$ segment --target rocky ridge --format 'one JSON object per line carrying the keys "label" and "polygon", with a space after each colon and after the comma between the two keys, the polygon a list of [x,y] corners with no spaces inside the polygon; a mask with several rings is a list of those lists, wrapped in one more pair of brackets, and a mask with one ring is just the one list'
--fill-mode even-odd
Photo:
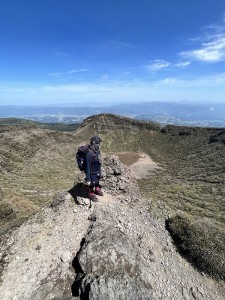
{"label": "rocky ridge", "polygon": [[[154,218],[151,214],[151,199],[144,199],[140,196],[137,184],[130,169],[121,164],[116,155],[104,158],[104,183],[105,194],[98,203],[91,203],[82,193],[86,187],[75,189],[76,185],[70,192],[63,191],[54,198],[51,207],[45,208],[28,221],[18,228],[2,241],[1,256],[4,268],[1,278],[0,295],[3,300],[31,300],[114,299],[181,299],[190,300],[194,299],[205,300],[224,299],[222,292],[222,284],[214,281],[209,277],[199,273],[183,258],[179,254],[174,246],[169,234],[165,229],[164,220]],[[82,185],[81,181],[78,185]]]}

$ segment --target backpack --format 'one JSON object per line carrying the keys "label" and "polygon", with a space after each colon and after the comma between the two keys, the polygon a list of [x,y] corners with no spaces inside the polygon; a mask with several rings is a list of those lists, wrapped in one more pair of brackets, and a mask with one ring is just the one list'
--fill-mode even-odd
{"label": "backpack", "polygon": [[89,145],[81,145],[80,147],[79,145],[76,155],[76,159],[78,167],[81,170],[79,171],[84,171],[86,166],[86,155],[89,149]]}

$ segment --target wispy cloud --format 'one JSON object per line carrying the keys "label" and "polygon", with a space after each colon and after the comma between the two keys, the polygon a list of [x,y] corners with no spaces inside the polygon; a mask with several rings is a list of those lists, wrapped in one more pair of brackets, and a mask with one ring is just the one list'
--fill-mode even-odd
{"label": "wispy cloud", "polygon": [[223,21],[225,24],[225,12],[223,15]]}
{"label": "wispy cloud", "polygon": [[163,60],[154,60],[156,61],[151,61],[149,64],[145,65],[145,68],[150,72],[156,72],[167,69],[169,66],[172,67],[185,67],[191,64],[191,62],[189,61],[185,61],[177,63],[174,63]]}
{"label": "wispy cloud", "polygon": [[217,62],[224,61],[225,59],[225,24],[224,26],[225,18],[225,13],[223,17],[223,22],[212,24],[206,27],[205,28],[203,33],[201,36],[191,39],[192,42],[200,42],[200,45],[194,49],[177,53],[183,58],[188,59],[192,61],[200,61],[212,63]]}
{"label": "wispy cloud", "polygon": [[185,51],[180,53],[180,56],[193,60],[196,60],[208,62],[217,62],[225,60],[225,35],[224,33],[224,37],[218,38],[215,37],[214,40],[210,41],[211,42],[202,43],[201,48],[189,51]]}
{"label": "wispy cloud", "polygon": [[189,39],[193,43],[199,43],[194,49],[179,52],[178,54],[182,59],[183,61],[176,63],[169,62],[165,60],[158,60],[152,61],[144,67],[150,72],[156,72],[168,68],[170,65],[170,68],[175,67],[185,67],[190,65],[194,61],[198,61],[211,63],[215,63],[225,61],[225,13],[224,13],[222,22],[212,24],[204,28],[203,32],[200,36]]}
{"label": "wispy cloud", "polygon": [[173,66],[178,67],[184,67],[189,65],[192,63],[189,61],[184,61],[186,62],[182,62],[174,64]]}
{"label": "wispy cloud", "polygon": [[202,76],[195,78],[196,77],[188,78],[177,78],[173,77],[169,78],[165,78],[161,80],[156,81],[152,83],[155,86],[169,86],[186,88],[207,87],[221,87],[225,86],[225,73],[219,73],[209,76]]}
{"label": "wispy cloud", "polygon": [[168,62],[164,60],[157,60],[153,61],[150,61],[150,63],[146,65],[145,66],[146,69],[150,72],[154,72],[167,68],[171,63]]}
{"label": "wispy cloud", "polygon": [[88,69],[82,68],[80,69],[73,69],[68,72],[68,74],[72,74],[82,72],[87,72],[90,70]]}
{"label": "wispy cloud", "polygon": [[47,75],[54,78],[58,79],[59,78],[65,77],[67,75],[68,77],[68,73],[70,75],[72,74],[86,72],[90,71],[90,70],[85,68],[81,68],[79,69],[72,69],[68,71],[64,72],[49,72]]}
{"label": "wispy cloud", "polygon": [[212,75],[213,76],[189,77],[169,77],[159,80],[143,80],[139,79],[129,80],[104,80],[102,79],[95,82],[89,82],[39,86],[28,86],[0,85],[0,97],[6,101],[8,99],[15,102],[25,100],[29,103],[40,101],[48,103],[54,103],[61,102],[62,100],[75,102],[76,101],[96,101],[96,99],[105,103],[108,101],[135,101],[166,100],[176,101],[182,100],[185,94],[186,99],[199,101],[215,99],[217,101],[224,101],[225,72]]}
{"label": "wispy cloud", "polygon": [[51,72],[46,75],[56,78],[57,78],[61,77],[63,74],[64,73],[58,72]]}

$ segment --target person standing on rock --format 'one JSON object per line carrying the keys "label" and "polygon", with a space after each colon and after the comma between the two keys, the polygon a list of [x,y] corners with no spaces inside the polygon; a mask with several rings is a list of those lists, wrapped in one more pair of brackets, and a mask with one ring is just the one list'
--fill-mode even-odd
{"label": "person standing on rock", "polygon": [[97,136],[92,136],[90,139],[90,143],[89,148],[86,155],[86,161],[85,172],[86,176],[85,181],[86,183],[89,187],[89,191],[88,195],[89,199],[95,202],[99,201],[98,200],[96,196],[96,195],[103,196],[103,192],[101,191],[99,182],[101,177],[101,166],[102,160],[101,162],[100,148],[101,138]]}

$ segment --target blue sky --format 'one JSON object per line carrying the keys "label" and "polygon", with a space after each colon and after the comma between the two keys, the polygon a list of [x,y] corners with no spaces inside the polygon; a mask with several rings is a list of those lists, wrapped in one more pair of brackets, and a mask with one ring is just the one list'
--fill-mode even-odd
{"label": "blue sky", "polygon": [[31,104],[76,103],[99,103],[106,104],[124,102],[164,101],[179,102],[220,102],[225,103],[225,0],[191,0],[187,1],[177,0],[46,0],[0,0],[0,104]]}

